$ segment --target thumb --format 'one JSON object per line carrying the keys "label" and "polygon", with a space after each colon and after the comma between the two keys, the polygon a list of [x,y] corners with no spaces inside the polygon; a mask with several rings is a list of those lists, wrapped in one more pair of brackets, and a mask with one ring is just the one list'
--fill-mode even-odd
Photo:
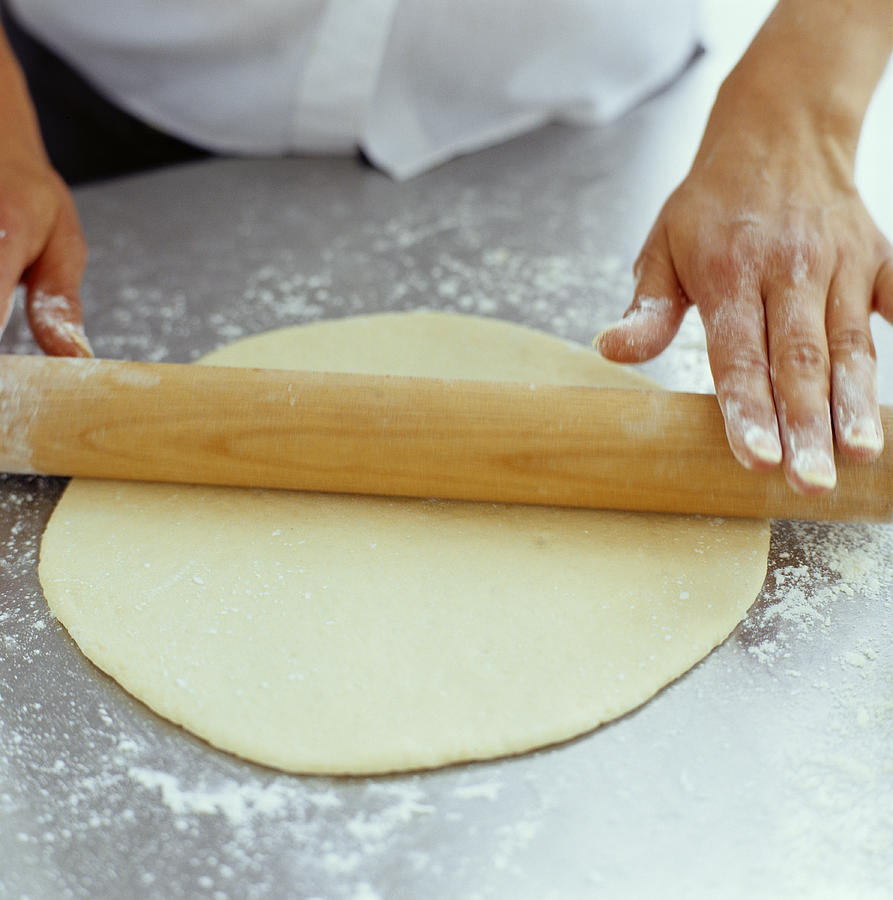
{"label": "thumb", "polygon": [[55,226],[42,252],[29,268],[25,277],[27,318],[37,343],[48,355],[89,357],[93,354],[83,328],[79,288],[86,262],[86,245],[73,206],[62,210]]}
{"label": "thumb", "polygon": [[595,349],[607,359],[618,362],[631,363],[643,362],[656,356],[666,348],[676,334],[690,303],[679,282],[672,265],[669,250],[662,238],[657,241],[649,240],[636,265],[638,277],[633,301],[619,322],[599,334],[593,342]]}
{"label": "thumb", "polygon": [[893,324],[893,255],[884,261],[879,270],[875,281],[873,303],[875,310],[888,322]]}
{"label": "thumb", "polygon": [[36,342],[47,355],[59,356],[92,357],[93,353],[83,328],[81,314],[81,305],[77,295],[60,293],[37,288],[28,288],[26,308],[29,323]]}

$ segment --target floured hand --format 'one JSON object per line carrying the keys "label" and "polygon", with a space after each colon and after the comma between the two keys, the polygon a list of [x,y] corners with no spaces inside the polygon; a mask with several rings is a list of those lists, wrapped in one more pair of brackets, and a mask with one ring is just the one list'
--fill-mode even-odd
{"label": "floured hand", "polygon": [[36,341],[45,352],[55,355],[88,356],[92,354],[83,330],[79,288],[86,262],[86,244],[71,194],[46,157],[21,73],[4,38],[0,32],[0,118],[4,124],[0,139],[0,334],[11,312],[15,288],[22,283],[25,288],[28,320]]}
{"label": "floured hand", "polygon": [[[797,490],[817,494],[835,487],[834,442],[849,457],[869,461],[884,447],[875,384],[875,356],[868,319],[874,309],[893,322],[893,250],[871,220],[853,184],[853,163],[861,117],[890,49],[888,36],[875,41],[874,58],[862,39],[883,4],[864,0],[857,15],[842,24],[831,19],[846,12],[809,0],[812,20],[824,13],[832,20],[814,23],[816,52],[826,50],[827,34],[842,35],[838,61],[847,64],[850,83],[837,84],[833,103],[827,95],[801,96],[801,83],[788,68],[810,65],[810,30],[802,28],[802,0],[782,2],[737,68],[722,87],[691,171],[663,208],[636,263],[636,294],[621,323],[598,336],[595,346],[610,360],[640,362],[661,352],[672,340],[689,305],[696,305],[704,323],[712,372],[731,450],[746,468],[768,469],[783,461],[788,480]],[[792,49],[791,28],[802,38],[801,59]],[[833,54],[829,54],[828,76],[837,79]],[[859,65],[849,57],[859,50]],[[790,92],[778,86],[795,84]]]}
{"label": "floured hand", "polygon": [[86,247],[72,200],[66,187],[52,170],[24,172],[20,169],[6,166],[0,160],[0,298],[0,322],[5,323],[11,311],[15,287],[21,282],[26,288],[26,309],[29,323],[37,343],[48,355],[91,356],[92,352],[83,330],[79,292],[79,286],[86,260]]}

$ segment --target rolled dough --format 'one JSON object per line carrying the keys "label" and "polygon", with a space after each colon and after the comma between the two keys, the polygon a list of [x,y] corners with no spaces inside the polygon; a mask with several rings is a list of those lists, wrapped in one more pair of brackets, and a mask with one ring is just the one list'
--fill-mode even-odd
{"label": "rolled dough", "polygon": [[[700,660],[732,631],[760,590],[766,568],[769,531],[765,522],[233,489],[74,480],[58,504],[43,538],[39,574],[49,605],[88,658],[155,711],[219,747],[254,761],[294,772],[359,774],[414,769],[520,752],[570,738],[633,709]],[[234,343],[205,358],[217,364],[648,387],[642,377],[604,362],[590,351],[506,322],[447,314],[413,313],[360,317],[276,331]]]}

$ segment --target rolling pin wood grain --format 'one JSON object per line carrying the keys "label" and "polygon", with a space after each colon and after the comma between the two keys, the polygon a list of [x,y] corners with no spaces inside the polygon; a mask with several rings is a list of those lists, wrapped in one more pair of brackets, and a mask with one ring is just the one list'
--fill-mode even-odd
{"label": "rolling pin wood grain", "polygon": [[[417,378],[0,355],[0,472],[307,490],[733,516],[838,520],[889,520],[893,515],[893,456],[888,450],[870,466],[839,459],[838,485],[832,493],[816,497],[797,495],[778,472],[761,474],[744,471],[728,451],[721,416],[713,396],[664,392]],[[884,408],[882,417],[886,433],[893,422],[893,410]]]}

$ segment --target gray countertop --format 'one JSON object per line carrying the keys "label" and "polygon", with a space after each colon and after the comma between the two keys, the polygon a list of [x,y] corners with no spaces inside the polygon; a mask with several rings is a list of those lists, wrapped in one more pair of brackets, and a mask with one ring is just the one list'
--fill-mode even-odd
{"label": "gray countertop", "polygon": [[[893,529],[887,526],[774,522],[767,582],[747,618],[724,645],[643,708],[578,740],[520,757],[404,776],[346,779],[288,776],[231,758],[156,717],[88,663],[46,609],[36,572],[41,532],[64,485],[61,480],[0,476],[0,898],[326,898],[829,897],[893,896]],[[713,93],[735,42],[716,47],[675,86],[612,126],[595,130],[550,127],[400,185],[352,160],[215,161],[81,189],[76,196],[93,252],[84,291],[93,346],[101,357],[187,361],[237,336],[320,318],[424,306],[503,317],[583,342],[620,315],[631,294],[630,264],[660,204],[687,166]],[[880,224],[893,235],[892,86],[888,77],[867,125],[859,181]],[[710,390],[702,330],[691,315],[673,347],[646,371],[674,390]],[[884,324],[877,325],[882,401],[893,403],[893,340]],[[35,352],[19,309],[0,345],[1,351]]]}

